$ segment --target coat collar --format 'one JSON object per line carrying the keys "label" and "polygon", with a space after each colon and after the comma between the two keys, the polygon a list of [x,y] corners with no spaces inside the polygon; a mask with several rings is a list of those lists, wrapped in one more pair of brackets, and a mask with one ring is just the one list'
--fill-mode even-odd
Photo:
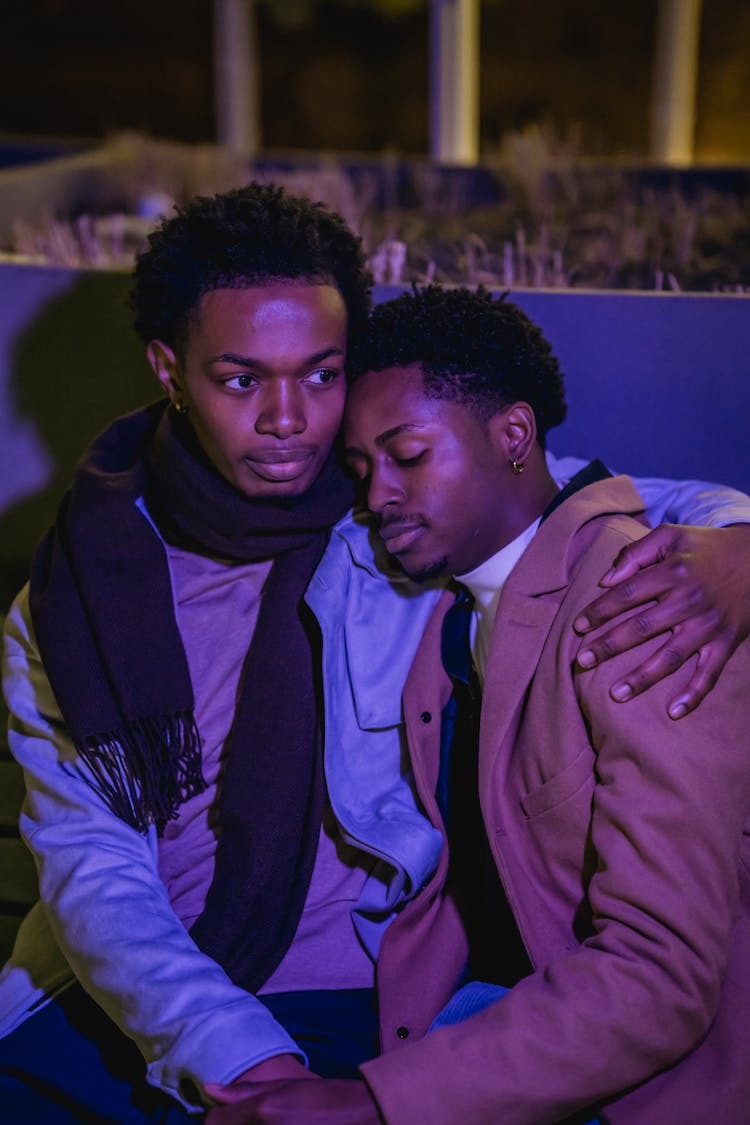
{"label": "coat collar", "polygon": [[629,478],[620,476],[597,481],[579,490],[554,509],[542,525],[504,586],[497,612],[486,674],[480,736],[480,787],[484,788],[491,765],[491,748],[496,749],[517,725],[527,689],[536,671],[542,650],[558,610],[563,592],[569,584],[572,571],[582,551],[578,533],[594,520],[622,514],[638,518],[644,512],[644,503]]}
{"label": "coat collar", "polygon": [[564,588],[569,582],[571,569],[576,557],[576,536],[589,522],[611,515],[627,515],[641,520],[646,508],[631,479],[622,475],[595,481],[576,491],[562,503],[556,506],[544,520],[539,530],[505,584],[503,598],[519,595],[532,597]]}

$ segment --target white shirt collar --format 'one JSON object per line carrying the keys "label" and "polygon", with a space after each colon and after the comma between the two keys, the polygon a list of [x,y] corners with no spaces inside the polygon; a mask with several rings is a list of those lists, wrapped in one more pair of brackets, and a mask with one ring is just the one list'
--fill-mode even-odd
{"label": "white shirt collar", "polygon": [[500,595],[505,582],[536,532],[541,521],[539,517],[513,540],[488,559],[469,572],[455,576],[457,580],[467,587],[475,599],[471,628],[472,655],[482,686],[484,681],[490,642]]}

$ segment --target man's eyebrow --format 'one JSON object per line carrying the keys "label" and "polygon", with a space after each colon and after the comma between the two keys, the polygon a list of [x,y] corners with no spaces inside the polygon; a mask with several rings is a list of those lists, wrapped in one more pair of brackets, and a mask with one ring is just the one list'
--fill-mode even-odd
{"label": "man's eyebrow", "polygon": [[[231,352],[226,352],[211,358],[210,363],[213,364],[223,362],[260,370],[267,370],[268,366],[263,361]],[[341,357],[345,354],[343,348],[332,346],[305,358],[301,366],[313,366],[331,357]]]}
{"label": "man's eyebrow", "polygon": [[[402,423],[383,432],[375,438],[375,443],[380,449],[392,438],[404,432],[410,432],[421,431],[424,427],[419,424]],[[354,446],[347,446],[344,450],[344,456],[357,456],[361,457],[366,455],[361,450]]]}
{"label": "man's eyebrow", "polygon": [[375,444],[381,448],[392,438],[404,432],[413,432],[422,430],[424,427],[419,424],[402,423],[383,432],[375,440]]}

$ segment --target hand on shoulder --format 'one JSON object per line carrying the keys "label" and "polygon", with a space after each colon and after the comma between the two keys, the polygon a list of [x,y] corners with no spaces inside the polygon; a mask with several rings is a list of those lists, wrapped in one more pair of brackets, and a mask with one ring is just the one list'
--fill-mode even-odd
{"label": "hand on shoulder", "polygon": [[[750,524],[721,528],[663,525],[621,551],[600,583],[610,589],[587,606],[573,625],[584,637],[577,656],[581,668],[590,668],[662,634],[665,639],[660,649],[611,686],[610,694],[617,702],[626,702],[676,671],[696,652],[699,658],[687,687],[667,706],[670,717],[677,720],[696,708],[712,689],[733,652],[750,634]],[[609,622],[612,626],[590,643],[586,633]],[[636,608],[640,611],[619,621],[621,615]]]}

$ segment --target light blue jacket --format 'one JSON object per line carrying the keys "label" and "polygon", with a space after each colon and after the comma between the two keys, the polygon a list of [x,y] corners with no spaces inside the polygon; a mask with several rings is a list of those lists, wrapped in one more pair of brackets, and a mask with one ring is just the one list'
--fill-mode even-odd
{"label": "light blue jacket", "polygon": [[[8,1034],[76,976],[118,1025],[134,1039],[146,1059],[149,1081],[188,1104],[204,1081],[229,1082],[244,1070],[279,1053],[302,1053],[257,998],[234,986],[220,967],[198,949],[173,911],[158,873],[156,831],[141,835],[112,815],[89,784],[64,725],[39,658],[29,618],[26,592],[21,592],[6,621],[3,678],[11,716],[9,738],[12,751],[25,770],[27,793],[20,829],[38,864],[41,901],[23,922],[12,957],[0,975],[0,1035]],[[400,692],[421,633],[437,596],[437,589],[417,587],[402,575],[387,575],[376,560],[374,532],[349,514],[335,528],[306,596],[322,628],[326,739],[325,768],[330,801],[346,839],[379,859],[354,911],[354,923],[374,957],[383,930],[395,912],[431,875],[443,841],[419,811],[413,794],[402,736]],[[718,525],[750,521],[750,501],[739,493],[693,482],[638,481],[653,523],[675,521]],[[551,467],[561,483],[582,465],[568,458]]]}

